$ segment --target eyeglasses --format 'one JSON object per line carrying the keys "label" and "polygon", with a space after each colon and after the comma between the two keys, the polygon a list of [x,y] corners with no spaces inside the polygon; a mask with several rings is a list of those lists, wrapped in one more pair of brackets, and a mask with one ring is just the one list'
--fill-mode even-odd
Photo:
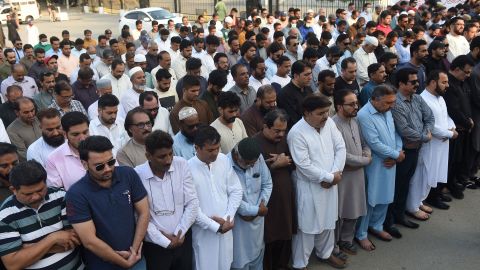
{"label": "eyeglasses", "polygon": [[135,124],[131,124],[133,125],[140,129],[145,129],[146,127],[150,127],[150,129],[153,125],[151,121],[146,121],[148,122],[143,122]]}
{"label": "eyeglasses", "polygon": [[67,100],[71,100],[75,98],[75,96],[73,95],[67,96],[63,96],[59,95],[59,97],[61,97],[63,99]]}
{"label": "eyeglasses", "polygon": [[292,46],[298,46],[299,44],[300,43],[296,43],[292,44]]}
{"label": "eyeglasses", "polygon": [[352,43],[349,42],[343,43],[345,46],[348,46]]}
{"label": "eyeglasses", "polygon": [[419,80],[411,80],[407,82],[411,84],[414,85],[419,83]]}
{"label": "eyeglasses", "polygon": [[471,74],[472,70],[466,70],[462,69],[463,72],[467,75]]}
{"label": "eyeglasses", "polygon": [[95,166],[95,170],[97,171],[101,171],[104,170],[106,165],[110,166],[108,167],[113,167],[116,163],[116,158],[115,160],[114,158],[110,160],[105,163],[99,164]]}

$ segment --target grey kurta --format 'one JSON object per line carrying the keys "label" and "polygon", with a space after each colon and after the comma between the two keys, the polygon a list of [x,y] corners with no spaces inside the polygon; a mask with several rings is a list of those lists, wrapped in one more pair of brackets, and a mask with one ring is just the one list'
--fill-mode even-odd
{"label": "grey kurta", "polygon": [[366,200],[364,171],[363,167],[369,164],[371,153],[369,148],[364,141],[360,131],[358,123],[356,118],[352,118],[348,120],[338,116],[339,115],[334,115],[332,118],[336,124],[338,129],[342,135],[346,146],[346,162],[341,181],[338,185],[338,210],[340,218],[355,219],[366,214]]}

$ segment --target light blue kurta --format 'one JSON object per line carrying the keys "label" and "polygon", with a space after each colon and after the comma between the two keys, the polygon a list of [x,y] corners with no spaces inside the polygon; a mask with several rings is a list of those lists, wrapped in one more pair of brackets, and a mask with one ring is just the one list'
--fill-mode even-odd
{"label": "light blue kurta", "polygon": [[[242,186],[243,192],[243,196],[235,218],[235,225],[233,229],[233,255],[234,253],[232,268],[242,268],[247,264],[253,261],[263,254],[264,246],[264,217],[257,217],[260,203],[263,199],[265,206],[268,202],[273,188],[271,174],[261,154],[254,166],[246,170],[244,170],[235,164],[230,153],[227,155],[230,159],[232,166],[238,177]],[[242,219],[239,215],[248,217],[257,216],[253,221],[248,222]]]}
{"label": "light blue kurta", "polygon": [[194,144],[188,142],[186,137],[180,132],[179,132],[173,137],[174,141],[173,148],[174,156],[177,156],[185,158],[187,160],[195,156],[196,152],[194,146]]}
{"label": "light blue kurta", "polygon": [[386,158],[397,159],[402,148],[402,140],[395,130],[394,121],[391,112],[381,113],[376,110],[369,101],[358,113],[357,117],[364,138],[371,150],[372,156],[372,162],[365,168],[367,179],[367,201],[370,206],[375,206],[378,204],[388,204],[393,201],[395,185],[395,178],[396,166],[389,168],[385,167],[383,163]]}

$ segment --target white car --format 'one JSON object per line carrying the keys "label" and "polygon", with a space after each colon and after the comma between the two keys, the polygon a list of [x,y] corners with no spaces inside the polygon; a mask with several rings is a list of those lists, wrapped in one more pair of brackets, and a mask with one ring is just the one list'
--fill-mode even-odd
{"label": "white car", "polygon": [[159,8],[152,7],[150,8],[136,9],[127,12],[120,17],[119,22],[119,34],[124,25],[128,25],[130,29],[136,29],[136,20],[141,20],[143,23],[143,29],[149,32],[152,28],[151,22],[155,20],[160,24],[167,26],[168,22],[170,19],[174,21],[174,23],[182,23],[182,18],[171,13],[167,9]]}

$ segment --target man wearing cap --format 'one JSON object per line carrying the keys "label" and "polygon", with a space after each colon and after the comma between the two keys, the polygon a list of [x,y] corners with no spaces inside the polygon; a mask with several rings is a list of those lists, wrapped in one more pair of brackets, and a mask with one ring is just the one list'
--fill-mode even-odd
{"label": "man wearing cap", "polygon": [[101,78],[110,73],[111,71],[111,66],[114,56],[113,58],[113,54],[112,50],[108,49],[105,49],[103,52],[102,58],[101,60],[95,67],[100,78]]}
{"label": "man wearing cap", "polygon": [[147,62],[146,56],[142,54],[136,54],[134,58],[134,66],[139,67],[141,68],[145,75],[146,84],[145,82],[146,87],[151,88],[149,89],[153,88],[153,81],[152,77],[150,73],[146,71],[148,65]]}
{"label": "man wearing cap", "polygon": [[146,91],[150,91],[152,90],[146,87],[146,83],[145,74],[141,68],[141,67],[136,66],[129,71],[130,78],[131,84],[132,82],[132,87],[123,94],[120,99],[122,106],[123,112],[126,114],[132,109],[139,106],[139,100],[140,94]]}
{"label": "man wearing cap", "polygon": [[188,160],[195,156],[196,151],[195,150],[194,143],[195,137],[197,133],[198,127],[200,123],[197,111],[192,107],[184,107],[179,111],[180,131],[174,137],[173,151],[175,156],[180,156]]}
{"label": "man wearing cap", "polygon": [[359,49],[357,49],[353,55],[357,63],[357,81],[360,86],[365,85],[369,80],[367,67],[374,63],[377,63],[377,60],[374,51],[378,45],[378,39],[372,36],[366,36],[364,43]]}
{"label": "man wearing cap", "polygon": [[339,77],[338,70],[336,67],[336,65],[343,53],[338,46],[332,46],[328,51],[326,55],[316,61],[315,67],[313,68],[312,75],[313,76],[312,81],[312,89],[316,90],[318,87],[318,76],[321,71],[326,70],[330,70],[334,72],[335,73],[335,77]]}
{"label": "man wearing cap", "polygon": [[[95,81],[95,82],[97,90],[97,95],[100,97],[106,94],[112,94],[112,86],[110,81],[106,79],[102,79]],[[95,102],[91,104],[88,108],[88,114],[89,120],[91,120],[95,119],[98,115],[98,100],[95,101]],[[122,118],[125,117],[118,114],[117,114],[118,117]]]}
{"label": "man wearing cap", "polygon": [[112,92],[117,98],[121,98],[128,89],[132,88],[132,84],[127,74],[125,74],[125,70],[126,64],[120,60],[116,59],[112,61],[111,68],[111,72],[102,77],[101,76],[101,80],[106,80],[110,81]]}
{"label": "man wearing cap", "polygon": [[252,138],[245,138],[238,143],[235,147],[228,155],[232,166],[240,181],[243,191],[242,201],[235,216],[235,225],[233,229],[234,244],[233,249],[234,258],[232,264],[232,269],[263,269],[263,261],[265,245],[264,242],[264,229],[265,217],[268,212],[267,204],[268,204],[273,187],[272,180],[269,170],[261,153],[261,150],[256,140]]}

